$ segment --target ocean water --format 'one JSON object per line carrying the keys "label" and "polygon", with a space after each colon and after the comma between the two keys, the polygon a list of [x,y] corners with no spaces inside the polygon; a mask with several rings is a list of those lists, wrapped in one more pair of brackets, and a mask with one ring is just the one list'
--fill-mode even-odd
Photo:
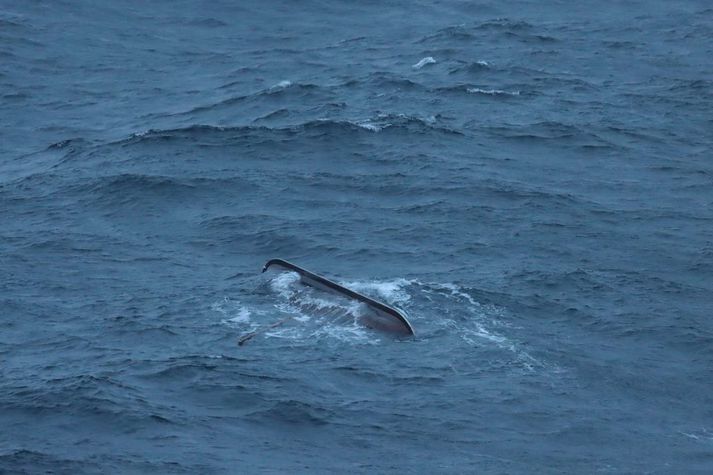
{"label": "ocean water", "polygon": [[[709,1],[432,1],[176,2],[0,0],[0,473],[713,473],[713,10]],[[407,311],[417,335],[400,339],[355,324],[353,307],[297,285],[291,274],[260,274],[263,263],[274,256],[286,259]],[[260,333],[241,347],[237,338],[255,329]]]}

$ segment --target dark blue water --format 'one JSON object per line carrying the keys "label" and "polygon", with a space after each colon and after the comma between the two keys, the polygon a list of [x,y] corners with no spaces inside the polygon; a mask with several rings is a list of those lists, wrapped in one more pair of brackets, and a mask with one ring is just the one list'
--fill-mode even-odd
{"label": "dark blue water", "polygon": [[[0,473],[712,473],[713,463],[713,11],[708,1],[547,2],[523,1],[266,2],[0,1]],[[291,282],[289,274],[260,275],[262,264],[274,256],[287,259],[408,311],[416,337],[396,338],[354,324],[351,308]],[[287,317],[294,318],[238,347],[239,336]]]}

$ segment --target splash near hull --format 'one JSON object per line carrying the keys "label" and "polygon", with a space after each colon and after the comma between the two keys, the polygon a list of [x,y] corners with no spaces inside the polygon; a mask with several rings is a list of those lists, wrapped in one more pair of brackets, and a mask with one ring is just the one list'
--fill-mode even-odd
{"label": "splash near hull", "polygon": [[367,327],[403,335],[414,335],[413,329],[403,312],[376,300],[354,291],[323,277],[282,259],[271,259],[263,266],[263,272],[272,269],[297,273],[300,277],[300,282],[305,285],[349,299],[359,301],[363,306],[363,311],[360,320]]}

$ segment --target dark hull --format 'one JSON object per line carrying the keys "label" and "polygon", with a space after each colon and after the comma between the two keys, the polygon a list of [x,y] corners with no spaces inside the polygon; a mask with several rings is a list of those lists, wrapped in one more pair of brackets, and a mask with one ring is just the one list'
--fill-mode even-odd
{"label": "dark hull", "polygon": [[295,272],[300,275],[300,281],[304,284],[328,292],[359,301],[364,304],[366,310],[360,318],[362,323],[368,327],[404,335],[413,335],[414,332],[406,317],[398,310],[383,303],[347,288],[282,259],[271,259],[264,265],[263,272],[271,268],[278,268],[282,270]]}

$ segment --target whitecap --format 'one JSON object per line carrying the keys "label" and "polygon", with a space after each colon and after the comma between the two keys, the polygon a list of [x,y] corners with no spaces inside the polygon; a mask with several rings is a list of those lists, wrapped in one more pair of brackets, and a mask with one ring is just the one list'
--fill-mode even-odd
{"label": "whitecap", "polygon": [[713,442],[713,432],[705,428],[701,428],[701,429],[693,431],[677,431],[682,435],[691,439],[701,442]]}
{"label": "whitecap", "polygon": [[369,131],[375,132],[379,132],[390,125],[392,124],[377,125],[369,121],[362,121],[360,122],[353,122],[353,124],[359,127]]}
{"label": "whitecap", "polygon": [[420,69],[425,66],[427,65],[436,63],[436,60],[432,57],[428,56],[430,57],[425,57],[411,67],[414,69]]}
{"label": "whitecap", "polygon": [[519,96],[521,91],[508,91],[493,89],[469,88],[467,90],[468,93],[488,95],[496,96],[500,96],[504,95],[509,96]]}
{"label": "whitecap", "polygon": [[280,89],[284,89],[289,87],[293,84],[291,81],[287,80],[283,80],[278,83],[274,85],[270,88],[271,90]]}

